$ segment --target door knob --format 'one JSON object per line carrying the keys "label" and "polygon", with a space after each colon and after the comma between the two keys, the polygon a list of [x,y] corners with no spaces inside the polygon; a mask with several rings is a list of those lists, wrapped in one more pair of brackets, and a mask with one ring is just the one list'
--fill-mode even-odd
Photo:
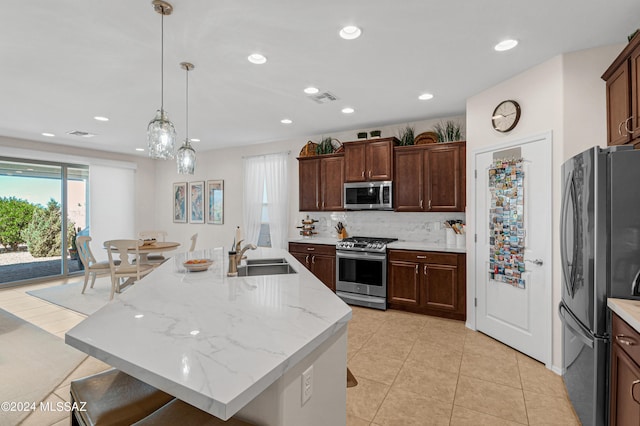
{"label": "door knob", "polygon": [[535,259],[533,260],[529,259],[525,259],[526,262],[530,262],[536,265],[537,266],[542,266],[544,262],[540,259]]}

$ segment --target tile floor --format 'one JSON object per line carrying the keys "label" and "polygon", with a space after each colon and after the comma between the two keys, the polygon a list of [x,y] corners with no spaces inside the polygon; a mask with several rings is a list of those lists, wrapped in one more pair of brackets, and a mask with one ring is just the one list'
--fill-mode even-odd
{"label": "tile floor", "polygon": [[[469,330],[460,322],[390,310],[384,311],[353,307],[353,318],[349,325],[348,346],[348,366],[358,380],[358,385],[347,390],[347,426],[450,425],[500,425],[539,424],[575,425],[579,424],[568,398],[561,378],[538,362],[480,333]],[[82,320],[84,316],[25,294],[29,290],[61,284],[63,280],[49,283],[0,290],[0,307],[63,339],[66,331]],[[109,366],[93,358],[89,357],[44,399],[51,402],[68,401],[70,380],[106,370]],[[23,425],[58,426],[69,424],[68,413],[36,412],[24,420]]]}

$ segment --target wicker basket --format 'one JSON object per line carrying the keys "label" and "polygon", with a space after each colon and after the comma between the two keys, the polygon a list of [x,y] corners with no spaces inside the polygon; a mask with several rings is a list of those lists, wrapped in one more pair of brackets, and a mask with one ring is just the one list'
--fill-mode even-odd
{"label": "wicker basket", "polygon": [[315,156],[318,145],[318,144],[311,141],[308,141],[303,147],[300,152],[299,157],[304,157]]}

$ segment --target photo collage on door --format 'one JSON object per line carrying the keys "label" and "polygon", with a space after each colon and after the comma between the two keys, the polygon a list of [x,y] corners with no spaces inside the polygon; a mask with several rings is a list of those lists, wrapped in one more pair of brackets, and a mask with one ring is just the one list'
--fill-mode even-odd
{"label": "photo collage on door", "polygon": [[525,289],[525,280],[522,274],[525,272],[524,257],[525,246],[524,241],[525,232],[524,227],[524,184],[523,159],[518,160],[496,160],[488,170],[489,176],[490,205],[489,218],[489,244],[490,250],[489,279]]}

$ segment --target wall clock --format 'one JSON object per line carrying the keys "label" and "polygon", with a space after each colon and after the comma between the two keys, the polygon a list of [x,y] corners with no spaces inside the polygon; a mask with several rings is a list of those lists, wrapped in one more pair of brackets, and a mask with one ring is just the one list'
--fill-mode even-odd
{"label": "wall clock", "polygon": [[498,104],[493,113],[492,118],[492,125],[495,130],[501,132],[507,132],[512,130],[517,124],[521,115],[521,109],[519,104],[513,100],[505,100]]}

